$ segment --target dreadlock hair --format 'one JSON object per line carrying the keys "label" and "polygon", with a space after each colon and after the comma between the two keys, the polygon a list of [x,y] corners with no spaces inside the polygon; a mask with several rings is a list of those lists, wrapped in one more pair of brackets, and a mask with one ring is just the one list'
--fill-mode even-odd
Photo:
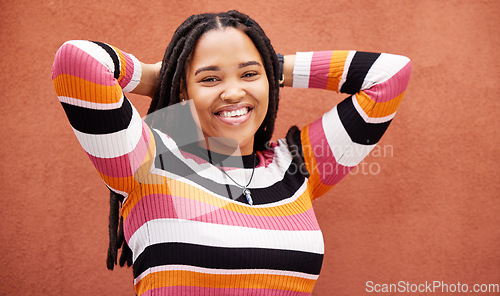
{"label": "dreadlock hair", "polygon": [[[198,41],[203,34],[212,30],[222,30],[226,28],[235,28],[242,31],[250,38],[260,54],[269,83],[269,102],[266,116],[254,136],[254,151],[265,150],[268,143],[272,139],[279,101],[279,90],[280,68],[277,55],[268,38],[258,23],[247,15],[234,10],[221,13],[208,13],[190,16],[177,28],[165,52],[159,74],[159,84],[153,97],[148,111],[148,115],[169,106],[180,103],[180,95],[182,87],[186,87],[185,83],[186,79],[185,75],[186,65]],[[116,263],[118,248],[123,247],[119,266],[123,266],[126,261],[130,267],[132,254],[126,242],[123,238],[123,218],[118,226],[119,208],[123,200],[121,196],[111,191],[110,204],[110,223],[109,229],[110,243],[108,251],[107,263],[108,269],[112,269]],[[145,121],[153,128],[160,120],[164,124],[167,120],[175,125],[172,121],[162,117],[148,116]],[[286,139],[295,147],[297,131],[290,129]],[[299,157],[294,157],[294,161],[301,167],[304,166]],[[175,139],[175,135],[168,135]],[[117,239],[117,228],[119,235]]]}

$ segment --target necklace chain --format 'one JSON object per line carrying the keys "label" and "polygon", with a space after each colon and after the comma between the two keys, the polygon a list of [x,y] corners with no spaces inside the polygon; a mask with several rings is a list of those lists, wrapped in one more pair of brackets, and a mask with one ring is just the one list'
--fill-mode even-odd
{"label": "necklace chain", "polygon": [[247,188],[250,184],[254,176],[256,159],[255,153],[252,153],[254,162],[253,164],[252,173],[248,182],[246,186],[241,185],[237,182],[225,171],[222,168],[215,164],[212,164],[216,167],[224,174],[233,182],[244,191],[241,193],[244,195],[249,205],[253,205],[253,201],[251,197],[251,193],[249,189]]}

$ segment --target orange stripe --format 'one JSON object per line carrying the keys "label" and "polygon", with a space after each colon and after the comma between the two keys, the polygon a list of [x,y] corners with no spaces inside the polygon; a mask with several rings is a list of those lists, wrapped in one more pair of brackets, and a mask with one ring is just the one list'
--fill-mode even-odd
{"label": "orange stripe", "polygon": [[118,79],[118,83],[126,74],[126,60],[124,54],[117,48],[113,46],[111,46],[115,51],[117,53],[120,60],[120,74]]}
{"label": "orange stripe", "polygon": [[134,188],[138,186],[139,184],[135,178],[134,176],[124,177],[119,178],[117,177],[110,177],[105,175],[98,171],[99,174],[103,181],[109,186],[117,190],[123,191],[126,192],[131,192]]}
{"label": "orange stripe", "polygon": [[310,173],[309,181],[311,184],[313,190],[312,195],[312,200],[318,198],[334,186],[332,185],[326,185],[321,182],[320,173],[318,167],[317,162],[315,158],[312,145],[309,139],[309,124],[301,132],[301,139],[304,158],[307,168]]}
{"label": "orange stripe", "polygon": [[118,103],[122,95],[121,89],[119,85],[107,86],[102,85],[87,81],[87,80],[67,74],[59,74],[54,80],[54,86],[58,96],[64,96],[95,103]]}
{"label": "orange stripe", "polygon": [[167,181],[172,191],[172,195],[181,196],[209,204],[219,208],[248,215],[259,216],[271,216],[269,217],[292,215],[302,213],[308,210],[311,206],[304,197],[304,193],[292,204],[286,204],[270,208],[266,207],[262,208],[245,206],[238,203],[233,203],[221,198],[212,195],[193,186],[176,180],[171,179]]}
{"label": "orange stripe", "polygon": [[333,51],[332,56],[330,63],[329,76],[326,89],[329,90],[338,91],[339,84],[341,80],[345,65],[345,62],[350,51]]}
{"label": "orange stripe", "polygon": [[249,207],[220,198],[189,184],[173,179],[158,175],[152,174],[145,179],[141,185],[141,192],[134,193],[134,197],[130,196],[122,211],[125,219],[128,215],[135,204],[144,196],[155,194],[168,194],[198,201],[223,209],[234,212],[255,216],[277,217],[282,216],[299,214],[305,212],[311,208],[311,204],[309,194],[307,190],[300,196],[299,196],[295,202],[273,207]]}
{"label": "orange stripe", "polygon": [[281,275],[257,274],[208,274],[192,271],[175,270],[171,271],[161,271],[149,274],[143,278],[135,285],[135,289],[138,295],[142,294],[153,288],[176,286],[185,286],[215,288],[233,288],[262,289],[272,289],[311,293],[315,284],[316,280],[306,279],[298,277]]}
{"label": "orange stripe", "polygon": [[394,113],[398,108],[403,97],[404,92],[387,102],[377,103],[370,98],[363,90],[355,95],[357,101],[360,106],[368,116],[372,118],[376,118],[388,116]]}
{"label": "orange stripe", "polygon": [[[142,198],[144,196],[152,194],[160,194],[169,195],[171,194],[169,188],[164,184],[148,184],[144,185],[144,184],[137,183],[138,187],[136,190],[132,191],[127,199],[126,203],[122,207],[121,213],[125,221],[133,208]],[[163,178],[161,175],[157,178]]]}
{"label": "orange stripe", "polygon": [[156,149],[156,145],[154,136],[152,131],[151,131],[148,127],[147,132],[149,132],[149,142],[148,147],[140,166],[135,174],[137,180],[143,180],[147,178],[151,171],[151,168],[155,159]]}

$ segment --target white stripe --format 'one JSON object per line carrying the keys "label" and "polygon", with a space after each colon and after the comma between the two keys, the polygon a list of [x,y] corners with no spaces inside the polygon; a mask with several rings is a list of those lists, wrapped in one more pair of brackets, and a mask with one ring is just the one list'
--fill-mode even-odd
{"label": "white stripe", "polygon": [[371,67],[367,74],[362,86],[362,90],[367,89],[371,87],[376,84],[381,83],[386,81],[392,77],[398,72],[410,61],[409,58],[402,56],[384,53],[382,53],[374,63]]}
{"label": "white stripe", "polygon": [[110,72],[110,73],[114,73],[115,66],[113,61],[110,55],[100,46],[92,42],[84,40],[74,40],[66,42],[73,45],[79,48],[84,51],[105,66]]}
{"label": "white stripe", "polygon": [[74,98],[70,97],[62,96],[58,96],[59,100],[64,103],[89,109],[100,110],[111,110],[120,108],[122,106],[124,98],[123,93],[119,101],[115,103],[103,103],[91,102]]}
{"label": "white stripe", "polygon": [[293,88],[308,88],[309,86],[310,69],[313,55],[313,52],[297,52],[296,54],[293,72]]}
{"label": "white stripe", "polygon": [[338,115],[337,107],[335,107],[327,113],[325,113],[322,119],[323,128],[325,132],[325,135],[331,150],[337,162],[338,163],[344,166],[353,167],[360,163],[370,152],[376,145],[363,145],[355,143],[352,140],[345,129]]}
{"label": "white stripe", "polygon": [[373,118],[368,116],[359,104],[355,96],[351,96],[353,104],[355,108],[366,123],[383,123],[388,121],[394,118],[396,112],[387,116],[383,117],[373,117]]}
{"label": "white stripe", "polygon": [[131,121],[128,127],[124,130],[113,133],[101,135],[94,135],[81,132],[73,128],[75,134],[81,145],[85,151],[93,156],[103,158],[110,158],[122,156],[133,151],[141,139],[142,131],[142,121],[140,116],[136,110],[132,108],[133,111]]}
{"label": "white stripe", "polygon": [[127,93],[132,91],[136,88],[140,81],[142,73],[142,67],[138,59],[134,56],[130,54],[129,53],[129,57],[132,59],[134,66],[134,72],[128,84],[123,88],[123,92]]}
{"label": "white stripe", "polygon": [[281,139],[277,140],[277,145],[274,149],[274,154],[273,159],[271,163],[266,166],[268,167],[263,166],[257,167],[255,171],[254,178],[248,187],[251,188],[263,188],[271,186],[283,180],[287,171],[290,167],[293,161],[292,156],[285,139]]}
{"label": "white stripe", "polygon": [[199,267],[195,266],[183,265],[164,265],[152,267],[148,269],[134,279],[134,286],[143,278],[149,274],[157,272],[168,271],[188,271],[206,274],[229,275],[242,275],[244,274],[255,275],[259,274],[264,275],[268,275],[289,276],[296,277],[313,280],[317,280],[319,276],[318,275],[310,274],[299,272],[283,270],[261,269],[219,269]]}
{"label": "white stripe", "polygon": [[342,77],[339,83],[338,89],[339,93],[341,89],[346,80],[349,68],[351,64],[353,58],[356,52],[357,51],[350,51],[347,56],[344,64],[344,68],[343,70]]}
{"label": "white stripe", "polygon": [[128,245],[133,246],[134,262],[147,246],[161,243],[174,242],[186,243],[207,246],[233,248],[264,248],[286,250],[292,250],[320,254],[324,254],[324,247],[322,234],[320,230],[308,231],[293,231],[260,229],[237,226],[215,224],[195,221],[175,219],[158,219],[151,220],[142,225],[131,237]]}

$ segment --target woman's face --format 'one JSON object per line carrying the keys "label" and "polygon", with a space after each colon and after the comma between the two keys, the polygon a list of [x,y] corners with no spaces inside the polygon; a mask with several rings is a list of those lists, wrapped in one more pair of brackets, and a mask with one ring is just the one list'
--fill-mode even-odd
{"label": "woman's face", "polygon": [[[249,37],[240,30],[233,28],[226,28],[222,30],[213,30],[206,33],[199,40],[186,67],[186,91],[181,94],[188,99],[193,100],[201,128],[206,138],[230,138],[237,142],[242,155],[250,155],[253,151],[254,135],[264,120],[268,108],[269,84],[262,60],[257,49]],[[209,142],[224,145],[222,140],[217,140]],[[210,149],[216,150],[216,144],[210,145]]]}

